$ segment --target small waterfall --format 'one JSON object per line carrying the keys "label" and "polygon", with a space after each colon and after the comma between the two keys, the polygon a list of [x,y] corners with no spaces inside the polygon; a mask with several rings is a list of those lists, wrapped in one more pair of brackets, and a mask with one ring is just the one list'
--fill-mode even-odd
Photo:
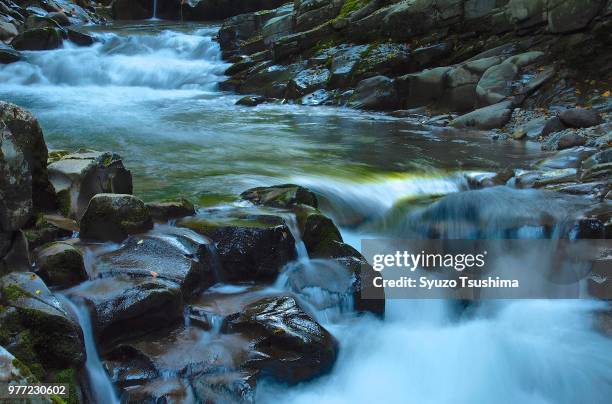
{"label": "small waterfall", "polygon": [[309,256],[306,247],[301,237],[301,235],[297,221],[297,218],[295,214],[287,214],[283,216],[283,217],[295,241],[295,245],[298,261],[309,261]]}
{"label": "small waterfall", "polygon": [[157,20],[157,0],[153,0],[153,13],[152,20]]}
{"label": "small waterfall", "polygon": [[114,404],[120,404],[117,398],[112,384],[103,366],[97,351],[89,311],[82,301],[76,303],[64,296],[58,294],[58,296],[74,315],[78,321],[83,333],[86,353],[86,361],[85,366],[88,380],[93,402],[97,403]]}

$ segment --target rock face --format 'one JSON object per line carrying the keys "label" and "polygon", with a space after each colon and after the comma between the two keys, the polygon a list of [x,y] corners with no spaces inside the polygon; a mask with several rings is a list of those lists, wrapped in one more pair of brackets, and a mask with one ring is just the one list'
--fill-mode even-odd
{"label": "rock face", "polygon": [[213,240],[220,260],[220,267],[219,280],[229,282],[254,280],[265,281],[270,281],[274,279],[284,265],[295,258],[295,242],[288,227],[280,217],[269,215],[238,214],[233,217],[216,219],[212,218],[196,217],[183,219],[177,222],[178,226],[190,229]]}
{"label": "rock face", "polygon": [[249,338],[255,349],[264,354],[261,358],[252,359],[245,365],[259,370],[265,375],[269,375],[281,381],[293,384],[311,379],[315,376],[328,372],[331,368],[337,355],[338,349],[337,343],[331,334],[317,323],[299,307],[294,298],[286,296],[280,296],[261,299],[245,307],[242,312],[231,315],[226,318],[223,328],[228,332],[237,332]]}
{"label": "rock face", "polygon": [[3,308],[0,312],[0,344],[8,349],[21,361],[28,364],[33,372],[43,374],[47,371],[55,369],[78,368],[85,360],[83,340],[80,327],[71,319],[66,310],[38,276],[32,273],[24,272],[18,273],[14,272],[0,278],[0,301]]}
{"label": "rock face", "polygon": [[88,279],[87,273],[85,269],[82,253],[70,244],[63,242],[55,242],[44,246],[34,251],[35,261],[37,272],[46,283],[48,285],[52,286],[69,287]]}
{"label": "rock face", "polygon": [[55,195],[48,178],[47,165],[48,151],[44,139],[41,127],[36,119],[27,111],[13,104],[0,101],[0,121],[4,123],[6,129],[11,133],[15,143],[23,154],[24,158],[28,165],[32,176],[32,193],[33,205],[35,209],[40,210],[52,209],[56,206]]}
{"label": "rock face", "polygon": [[147,231],[153,227],[153,222],[148,210],[142,201],[131,195],[125,194],[110,194],[105,193],[95,195],[90,201],[80,221],[81,238],[98,240],[120,242],[127,238],[129,234],[140,233]]}
{"label": "rock face", "polygon": [[48,166],[49,178],[58,197],[60,210],[65,215],[76,219],[80,219],[88,205],[91,198],[96,194],[103,193],[132,194],[132,181],[131,172],[125,168],[120,156],[113,153],[82,150],[74,153],[56,153],[57,157],[53,156],[52,161]]}

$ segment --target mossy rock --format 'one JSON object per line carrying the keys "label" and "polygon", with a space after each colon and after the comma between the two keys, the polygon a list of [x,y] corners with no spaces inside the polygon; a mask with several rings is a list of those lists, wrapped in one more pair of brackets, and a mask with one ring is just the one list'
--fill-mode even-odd
{"label": "mossy rock", "polygon": [[70,238],[76,230],[78,232],[78,227],[75,221],[66,217],[55,215],[49,215],[39,214],[34,225],[30,227],[23,229],[23,233],[28,241],[29,250],[33,250],[45,244],[55,241],[64,240]]}
{"label": "mossy rock", "polygon": [[80,222],[81,237],[85,239],[120,242],[132,234],[145,232],[153,227],[153,222],[148,210],[144,203],[139,199],[131,195],[125,194],[98,194],[91,199],[87,208]]}
{"label": "mossy rock", "polygon": [[310,256],[314,258],[328,258],[336,256],[345,256],[340,254],[336,251],[337,247],[336,242],[342,243],[342,238],[340,233],[333,221],[319,211],[319,210],[307,205],[298,205],[294,210],[302,239]]}
{"label": "mossy rock", "polygon": [[318,207],[317,199],[314,193],[306,188],[292,184],[284,184],[270,187],[260,187],[249,189],[241,194],[242,199],[247,200],[255,204],[280,208],[288,208],[299,204],[306,205],[316,208]]}
{"label": "mossy rock", "polygon": [[63,242],[56,242],[47,244],[34,251],[35,261],[37,272],[48,285],[63,287],[70,287],[88,279],[87,273],[85,269],[83,257],[80,251],[70,244]]}
{"label": "mossy rock", "polygon": [[37,376],[44,376],[45,372],[51,369],[79,367],[83,364],[85,356],[82,333],[80,327],[71,318],[64,307],[49,290],[40,277],[33,273],[27,272],[14,272],[0,278],[0,304],[2,308],[0,312],[0,343],[12,351],[16,357],[26,363]]}
{"label": "mossy rock", "polygon": [[195,215],[195,207],[191,202],[184,198],[178,198],[180,199],[157,202],[147,203],[146,206],[148,208],[149,212],[153,219],[164,222],[173,219]]}

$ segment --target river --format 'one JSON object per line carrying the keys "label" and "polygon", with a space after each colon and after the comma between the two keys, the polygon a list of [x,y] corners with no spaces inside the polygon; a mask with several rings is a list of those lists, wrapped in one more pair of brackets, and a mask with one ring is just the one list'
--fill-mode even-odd
{"label": "river", "polygon": [[[135,194],[147,201],[184,195],[201,206],[233,203],[239,193],[250,187],[290,182],[308,186],[320,195],[324,211],[341,225],[344,238],[359,249],[359,239],[370,236],[407,236],[415,221],[395,220],[400,201],[435,198],[467,189],[466,173],[492,172],[505,167],[525,167],[543,157],[536,143],[498,142],[474,133],[455,134],[382,115],[339,108],[290,105],[262,105],[255,108],[236,106],[239,95],[219,91],[218,86],[228,65],[221,60],[219,46],[214,42],[217,26],[153,22],[90,28],[100,41],[88,48],[67,44],[55,51],[25,52],[26,61],[0,67],[0,97],[29,109],[41,122],[49,148],[111,150],[119,153],[134,176]],[[266,382],[257,387],[257,402],[325,403],[408,402],[413,403],[546,403],[605,402],[612,394],[612,342],[593,331],[591,314],[599,305],[586,301],[537,301],[491,302],[477,307],[469,316],[457,318],[452,302],[388,300],[385,321],[366,316],[321,320],[340,342],[340,357],[330,375],[290,388]],[[455,209],[426,220],[460,221],[465,211],[478,203],[492,232],[524,213],[546,211],[556,217],[574,214],[581,203],[537,191],[493,190],[457,202]]]}

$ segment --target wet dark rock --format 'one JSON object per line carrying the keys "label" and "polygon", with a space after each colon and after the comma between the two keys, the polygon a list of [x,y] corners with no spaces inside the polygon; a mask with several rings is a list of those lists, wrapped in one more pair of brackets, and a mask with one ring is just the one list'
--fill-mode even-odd
{"label": "wet dark rock", "polygon": [[584,136],[572,130],[566,130],[564,131],[555,133],[546,139],[542,145],[542,150],[561,150],[584,145],[588,139]]}
{"label": "wet dark rock", "polygon": [[311,379],[329,371],[335,361],[338,350],[338,345],[332,335],[300,308],[294,298],[286,296],[264,298],[246,306],[242,312],[228,316],[224,323],[224,331],[231,333],[239,333],[250,340],[253,348],[264,354],[259,358],[255,358],[248,361],[245,366],[261,370],[262,374],[271,376],[281,381],[292,384]]}
{"label": "wet dark rock", "polygon": [[61,26],[66,26],[71,25],[71,21],[65,13],[60,11],[61,12],[51,12],[47,14],[47,18],[51,19]]}
{"label": "wet dark rock", "polygon": [[36,268],[36,272],[49,286],[69,287],[88,279],[84,264],[83,257],[80,251],[69,243],[61,242],[55,242],[46,245],[38,249],[33,252]]}
{"label": "wet dark rock", "polygon": [[125,168],[120,156],[114,153],[81,150],[74,153],[60,153],[52,159],[48,167],[49,177],[54,189],[58,196],[60,210],[64,215],[77,219],[81,218],[91,199],[95,194],[104,193],[132,194],[132,181],[131,172]]}
{"label": "wet dark rock", "polygon": [[303,205],[295,209],[298,226],[304,243],[308,252],[311,257],[331,258],[337,249],[336,242],[342,242],[342,238],[339,231],[331,219],[324,215],[317,209]]}
{"label": "wet dark rock", "polygon": [[0,278],[0,300],[2,307],[0,311],[0,344],[8,349],[21,361],[28,364],[33,372],[40,374],[52,369],[78,368],[84,363],[85,356],[82,333],[79,325],[75,323],[59,300],[51,293],[40,277],[30,272],[14,272]]}
{"label": "wet dark rock", "polygon": [[117,0],[112,3],[112,15],[114,19],[125,20],[138,20],[151,18],[153,14],[153,3],[148,1],[142,0],[130,1],[132,0]]}
{"label": "wet dark rock", "polygon": [[95,41],[94,37],[92,36],[71,28],[67,28],[67,33],[68,39],[74,43],[80,46],[91,46]]}
{"label": "wet dark rock", "polygon": [[590,127],[595,126],[601,123],[601,118],[596,111],[580,108],[574,108],[565,110],[559,113],[559,117],[564,124],[570,127],[575,128],[586,128]]}
{"label": "wet dark rock", "polygon": [[219,280],[229,282],[241,282],[253,280],[270,281],[274,279],[284,265],[295,258],[295,241],[283,219],[279,217],[270,215],[244,214],[237,213],[230,217],[203,217],[199,216],[183,219],[178,222],[177,226],[190,229],[213,240],[220,260],[220,267]]}
{"label": "wet dark rock", "polygon": [[0,101],[0,120],[12,134],[15,143],[20,149],[31,171],[32,179],[32,193],[33,205],[36,210],[45,210],[55,208],[56,204],[56,199],[54,191],[50,183],[47,168],[47,162],[48,152],[43,135],[42,130],[37,120],[27,111],[13,104]]}
{"label": "wet dark rock", "polygon": [[340,49],[331,56],[325,55],[321,55],[327,60],[331,59],[331,67],[330,65],[331,74],[329,82],[329,85],[336,88],[343,88],[349,86],[351,83],[355,72],[364,52],[369,48],[364,45],[357,45]]}
{"label": "wet dark rock", "polygon": [[607,178],[609,179],[612,173],[612,148],[608,148],[591,156],[582,162],[581,169],[581,180],[585,181],[594,178]]}
{"label": "wet dark rock", "polygon": [[543,171],[530,171],[521,173],[516,176],[516,185],[520,188],[541,188],[546,186],[571,182],[575,182],[577,179],[577,170],[574,168],[566,168],[564,169],[559,169]]}
{"label": "wet dark rock", "polygon": [[287,97],[292,98],[298,98],[310,93],[317,89],[325,87],[330,77],[330,70],[323,68],[311,68],[300,71],[294,78],[289,81],[287,88]]}
{"label": "wet dark rock", "polygon": [[513,139],[519,139],[526,138],[530,140],[535,140],[539,138],[546,123],[545,118],[539,117],[540,118],[535,118],[529,121],[514,131],[512,135]]}
{"label": "wet dark rock", "polygon": [[461,116],[451,122],[451,125],[456,127],[463,128],[489,129],[500,128],[510,121],[512,110],[512,104],[509,100],[486,107],[482,108]]}
{"label": "wet dark rock", "polygon": [[548,28],[550,32],[557,33],[564,33],[579,30],[587,26],[594,17],[601,11],[603,2],[602,0],[548,0]]}
{"label": "wet dark rock", "polygon": [[102,344],[108,343],[129,337],[144,335],[154,330],[173,326],[181,319],[183,301],[180,288],[176,283],[162,279],[158,279],[151,276],[147,278],[142,277],[132,278],[125,276],[116,276],[89,281],[67,292],[72,299],[83,299],[91,311],[92,324],[94,332]]}
{"label": "wet dark rock", "polygon": [[357,65],[354,72],[355,80],[361,80],[375,76],[385,76],[392,77],[401,74],[409,73],[417,69],[416,65],[418,62],[411,62],[412,55],[409,49],[405,44],[389,43],[382,43],[375,45],[370,45],[365,53],[361,54]]}
{"label": "wet dark rock", "polygon": [[9,46],[4,44],[0,40],[0,64],[7,64],[16,62],[22,59],[21,53]]}
{"label": "wet dark rock", "polygon": [[555,116],[556,117],[549,118],[546,122],[541,132],[541,136],[545,138],[554,133],[562,131],[568,128],[559,117]]}
{"label": "wet dark rock", "polygon": [[176,200],[159,202],[146,203],[146,206],[152,218],[158,221],[164,222],[170,220],[195,215],[195,207],[191,202],[183,198],[181,198]]}
{"label": "wet dark rock", "polygon": [[558,152],[554,155],[546,159],[538,164],[539,167],[545,169],[555,169],[574,168],[578,168],[582,161],[595,153],[597,149],[581,146],[570,148]]}
{"label": "wet dark rock", "polygon": [[13,38],[19,34],[19,32],[15,24],[9,21],[0,21],[0,43],[4,44],[4,42],[10,42]]}
{"label": "wet dark rock", "polygon": [[402,101],[405,107],[417,107],[431,104],[433,102],[438,100],[443,96],[445,89],[445,84],[447,73],[452,69],[449,67],[440,67],[432,69],[426,70],[419,73],[409,74],[399,77],[395,79],[397,90]]}
{"label": "wet dark rock", "polygon": [[253,107],[266,102],[267,101],[266,97],[258,96],[245,96],[237,101],[235,105],[240,105]]}
{"label": "wet dark rock", "polygon": [[[4,347],[0,346],[0,382],[9,384],[10,385],[19,385],[36,384],[40,382],[27,366],[9,352]],[[39,401],[32,400],[33,403],[51,403],[50,399],[47,401],[42,399]]]}
{"label": "wet dark rock", "polygon": [[269,187],[260,187],[249,189],[241,194],[241,198],[249,201],[255,204],[281,208],[288,208],[299,204],[307,205],[317,209],[317,199],[314,193],[306,188],[292,184],[285,184]]}
{"label": "wet dark rock", "polygon": [[18,50],[47,50],[59,48],[62,45],[63,41],[62,35],[58,29],[49,27],[42,28],[35,28],[27,30],[15,37],[11,43],[14,48]]}
{"label": "wet dark rock", "polygon": [[145,232],[153,227],[153,222],[148,210],[142,201],[131,195],[125,194],[112,194],[102,193],[94,196],[90,201],[80,221],[80,236],[85,239],[106,240],[110,241],[121,242],[131,234]]}
{"label": "wet dark rock", "polygon": [[392,79],[384,76],[376,76],[361,81],[357,86],[353,95],[350,100],[349,105],[356,108],[370,110],[387,110],[399,107],[399,101],[394,82]]}
{"label": "wet dark rock", "polygon": [[31,267],[28,245],[27,240],[23,232],[19,230],[11,233],[0,233],[0,248],[2,248],[2,257],[0,257],[0,275],[14,271],[28,271]]}
{"label": "wet dark rock", "polygon": [[171,281],[179,285],[184,295],[188,296],[211,285],[215,282],[215,260],[212,246],[207,241],[197,235],[182,229],[172,231],[171,227],[166,233],[160,229],[145,235],[131,236],[116,250],[100,255],[96,262],[96,271],[104,276],[126,274],[132,277],[156,278]]}

